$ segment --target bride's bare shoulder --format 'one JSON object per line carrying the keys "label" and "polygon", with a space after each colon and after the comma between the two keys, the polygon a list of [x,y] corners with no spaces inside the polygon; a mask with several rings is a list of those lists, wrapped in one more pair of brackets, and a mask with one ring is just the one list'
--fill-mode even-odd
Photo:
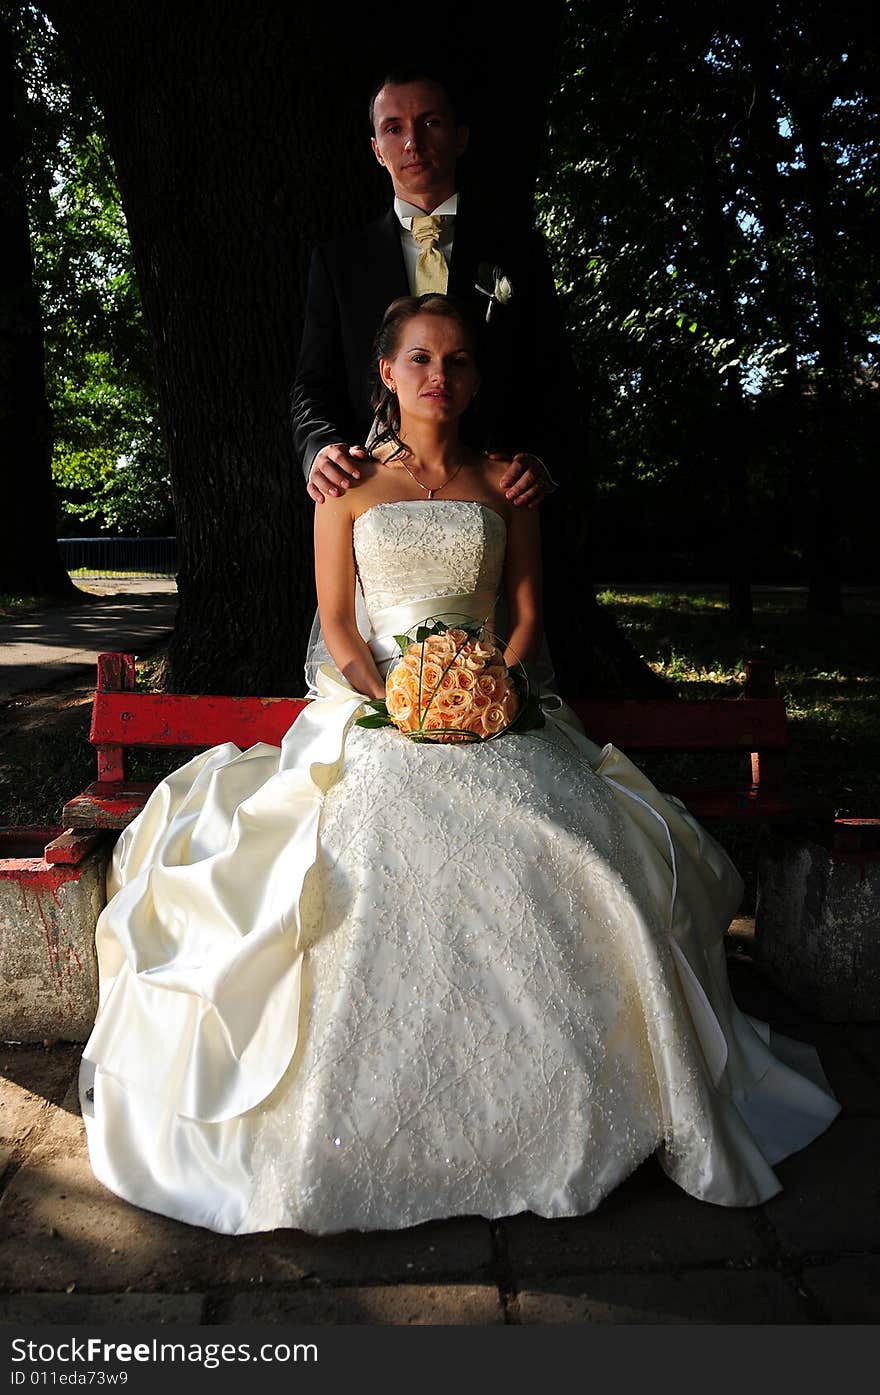
{"label": "bride's bare shoulder", "polygon": [[480,470],[483,483],[494,505],[505,517],[509,511],[509,503],[501,486],[501,480],[509,464],[509,460],[505,459],[497,460],[487,455],[481,455],[480,460]]}
{"label": "bride's bare shoulder", "polygon": [[353,519],[377,503],[392,501],[401,496],[401,479],[405,474],[392,448],[386,444],[375,448],[372,455],[358,462],[362,477],[347,490]]}

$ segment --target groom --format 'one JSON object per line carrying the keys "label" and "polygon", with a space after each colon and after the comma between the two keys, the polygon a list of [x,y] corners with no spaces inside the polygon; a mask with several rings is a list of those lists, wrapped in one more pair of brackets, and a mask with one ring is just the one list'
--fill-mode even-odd
{"label": "groom", "polygon": [[458,120],[449,91],[440,80],[415,70],[386,75],[375,91],[370,106],[373,153],[390,175],[395,201],[383,219],[316,249],[312,258],[292,410],[294,444],[316,504],[358,483],[358,450],[366,442],[373,414],[370,401],[373,339],[388,303],[400,296],[440,290],[472,304],[486,324],[487,347],[481,365],[480,415],[486,448],[512,459],[501,483],[515,504],[533,506],[554,489],[574,448],[574,377],[549,263],[539,236],[507,209],[481,210],[470,192],[459,201],[455,167],[468,142],[468,127]]}

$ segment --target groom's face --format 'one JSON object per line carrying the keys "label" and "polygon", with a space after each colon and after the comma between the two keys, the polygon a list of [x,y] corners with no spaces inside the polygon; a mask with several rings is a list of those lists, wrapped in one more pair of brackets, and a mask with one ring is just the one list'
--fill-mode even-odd
{"label": "groom's face", "polygon": [[390,84],[381,89],[374,103],[374,134],[372,148],[380,164],[388,170],[397,196],[429,212],[455,193],[455,164],[467,144],[468,128],[457,124],[443,87],[426,80],[403,84]]}

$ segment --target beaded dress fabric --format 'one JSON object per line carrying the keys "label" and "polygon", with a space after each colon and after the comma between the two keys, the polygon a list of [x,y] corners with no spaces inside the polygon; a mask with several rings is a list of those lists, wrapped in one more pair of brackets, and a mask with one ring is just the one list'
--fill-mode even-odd
{"label": "beaded dress fabric", "polygon": [[[458,1214],[564,1216],[589,1211],[651,1153],[690,1194],[723,1205],[755,1205],[780,1189],[772,1165],[825,1129],[838,1110],[812,1050],[776,1037],[735,1008],[727,983],[722,935],[741,899],[741,880],[725,853],[677,801],[667,799],[612,745],[600,750],[576,726],[550,713],[545,727],[475,745],[414,745],[395,730],[356,727],[360,698],[329,665],[318,673],[318,695],[277,748],[215,746],[164,780],[115,848],[108,905],[98,926],[102,1005],[82,1063],[82,1101],[93,1167],[104,1184],[135,1203],[215,1230],[237,1233],[291,1226],[315,1233],[393,1228]],[[500,588],[505,542],[504,521],[485,505],[449,499],[376,505],[356,520],[353,543],[378,661],[392,653],[392,636],[429,615],[451,613],[485,619]]]}

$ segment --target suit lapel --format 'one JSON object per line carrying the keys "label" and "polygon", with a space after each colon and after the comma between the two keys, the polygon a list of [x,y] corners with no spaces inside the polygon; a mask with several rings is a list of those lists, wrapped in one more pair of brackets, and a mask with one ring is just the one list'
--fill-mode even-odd
{"label": "suit lapel", "polygon": [[368,227],[369,245],[368,263],[370,282],[370,299],[380,304],[382,312],[393,299],[409,294],[409,290],[400,237],[400,224],[392,207],[384,217]]}

